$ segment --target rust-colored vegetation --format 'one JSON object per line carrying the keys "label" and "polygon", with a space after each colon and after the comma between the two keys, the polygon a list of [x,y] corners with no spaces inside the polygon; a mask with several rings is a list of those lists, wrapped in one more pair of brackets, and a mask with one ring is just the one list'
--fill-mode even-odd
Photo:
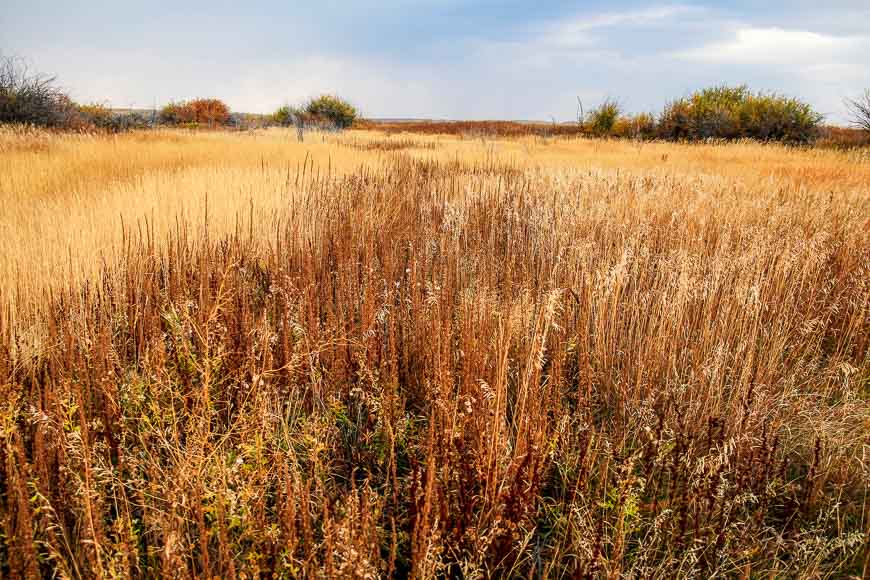
{"label": "rust-colored vegetation", "polygon": [[[746,144],[702,146],[577,141],[545,144],[499,140],[494,146],[440,138],[432,149],[418,145],[432,138],[361,134],[310,136],[302,145],[291,131],[241,134],[166,132],[116,137],[57,137],[23,131],[4,134],[0,202],[20,212],[0,222],[2,240],[15,240],[0,289],[0,575],[7,577],[603,577],[860,576],[867,572],[870,339],[870,203],[866,159],[834,152]],[[52,212],[81,234],[58,237],[54,252],[33,253],[46,232],[27,221]],[[26,278],[27,263],[56,258],[68,261],[40,279]],[[46,205],[62,181],[77,192]],[[100,214],[100,225],[71,212],[78,206]],[[85,260],[84,243],[101,249],[101,260]],[[152,195],[160,207],[128,205]]]}
{"label": "rust-colored vegetation", "polygon": [[390,135],[400,133],[431,135],[447,135],[462,136],[468,138],[490,137],[553,136],[577,136],[589,133],[577,124],[557,124],[504,121],[420,121],[376,122],[363,120],[356,123],[359,128],[383,131]]}
{"label": "rust-colored vegetation", "polygon": [[202,125],[208,127],[220,126],[226,124],[230,116],[230,109],[222,100],[211,98],[201,98],[178,103],[171,103],[165,106],[160,112],[160,118],[162,122],[172,125]]}

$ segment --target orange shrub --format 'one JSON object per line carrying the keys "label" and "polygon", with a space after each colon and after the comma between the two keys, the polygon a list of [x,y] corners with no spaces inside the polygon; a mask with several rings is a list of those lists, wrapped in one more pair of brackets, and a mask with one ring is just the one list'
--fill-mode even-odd
{"label": "orange shrub", "polygon": [[222,125],[226,124],[230,115],[230,109],[224,102],[218,99],[212,99],[201,98],[185,102],[170,103],[163,108],[160,115],[163,122],[170,124],[204,124],[209,126]]}
{"label": "orange shrub", "polygon": [[199,123],[208,124],[209,126],[225,124],[229,118],[230,114],[230,109],[224,102],[218,99],[195,99],[187,104],[193,111],[195,122]]}

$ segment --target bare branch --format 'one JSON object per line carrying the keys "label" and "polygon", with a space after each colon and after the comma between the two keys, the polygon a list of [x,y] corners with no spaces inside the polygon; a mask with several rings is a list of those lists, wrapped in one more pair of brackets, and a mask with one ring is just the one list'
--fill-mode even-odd
{"label": "bare branch", "polygon": [[63,91],[55,85],[56,77],[31,71],[26,61],[19,57],[0,55],[0,123],[17,123],[50,126],[57,126],[67,124],[74,113],[73,103]]}
{"label": "bare branch", "polygon": [[856,99],[846,99],[845,103],[851,115],[851,121],[854,126],[866,131],[870,131],[870,89],[867,89],[861,96]]}

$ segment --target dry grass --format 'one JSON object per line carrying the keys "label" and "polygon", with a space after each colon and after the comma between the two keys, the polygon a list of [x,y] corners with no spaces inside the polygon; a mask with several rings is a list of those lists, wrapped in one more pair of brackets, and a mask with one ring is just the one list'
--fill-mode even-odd
{"label": "dry grass", "polygon": [[861,155],[745,144],[696,146],[554,139],[473,140],[444,136],[391,137],[374,132],[313,136],[298,144],[292,131],[245,134],[163,132],[106,138],[0,133],[0,293],[0,576],[227,576],[422,577],[817,576],[867,575],[870,336],[870,165]]}

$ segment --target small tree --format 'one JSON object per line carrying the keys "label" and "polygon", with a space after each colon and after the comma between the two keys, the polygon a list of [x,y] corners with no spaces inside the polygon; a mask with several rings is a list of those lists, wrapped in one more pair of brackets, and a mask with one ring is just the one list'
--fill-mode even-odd
{"label": "small tree", "polygon": [[56,86],[54,76],[31,72],[23,59],[12,57],[0,56],[0,123],[18,123],[57,127],[68,126],[76,121],[77,111],[74,104],[64,91]]}
{"label": "small tree", "polygon": [[655,116],[651,113],[641,113],[631,116],[624,119],[627,129],[624,134],[635,139],[651,139],[655,137],[656,129],[656,121]]}
{"label": "small tree", "polygon": [[297,124],[298,120],[303,117],[304,113],[299,108],[286,105],[280,107],[272,114],[271,118],[272,122],[281,126],[289,126]]}
{"label": "small tree", "polygon": [[192,108],[195,122],[212,126],[217,126],[226,124],[230,116],[230,109],[223,101],[213,98],[200,98],[189,102],[188,105]]}
{"label": "small tree", "polygon": [[846,104],[851,116],[851,121],[853,125],[865,131],[870,131],[870,89],[866,89],[861,96],[856,99],[847,99]]}
{"label": "small tree", "polygon": [[659,137],[664,139],[677,141],[689,139],[693,137],[693,129],[691,105],[689,104],[688,100],[683,98],[668,102],[659,118],[657,125],[657,132]]}
{"label": "small tree", "polygon": [[186,124],[195,122],[195,116],[192,108],[185,102],[170,102],[160,110],[159,117],[161,122],[172,125]]}
{"label": "small tree", "polygon": [[589,123],[593,132],[598,135],[608,135],[612,133],[622,113],[621,105],[615,100],[607,98],[597,108],[590,112],[589,117]]}
{"label": "small tree", "polygon": [[272,122],[283,127],[295,126],[297,131],[297,137],[300,142],[304,141],[304,134],[306,118],[308,114],[302,110],[296,107],[292,107],[288,105],[284,105],[275,111],[270,118]]}
{"label": "small tree", "polygon": [[735,87],[721,85],[703,89],[693,94],[690,99],[693,127],[697,139],[719,138],[724,139],[734,139],[739,137],[741,129],[740,118],[740,109],[751,95],[746,85],[740,85]]}
{"label": "small tree", "polygon": [[339,97],[331,95],[322,95],[308,102],[304,108],[305,112],[314,117],[326,120],[338,128],[346,128],[351,126],[358,116],[358,112],[356,108],[347,101]]}

